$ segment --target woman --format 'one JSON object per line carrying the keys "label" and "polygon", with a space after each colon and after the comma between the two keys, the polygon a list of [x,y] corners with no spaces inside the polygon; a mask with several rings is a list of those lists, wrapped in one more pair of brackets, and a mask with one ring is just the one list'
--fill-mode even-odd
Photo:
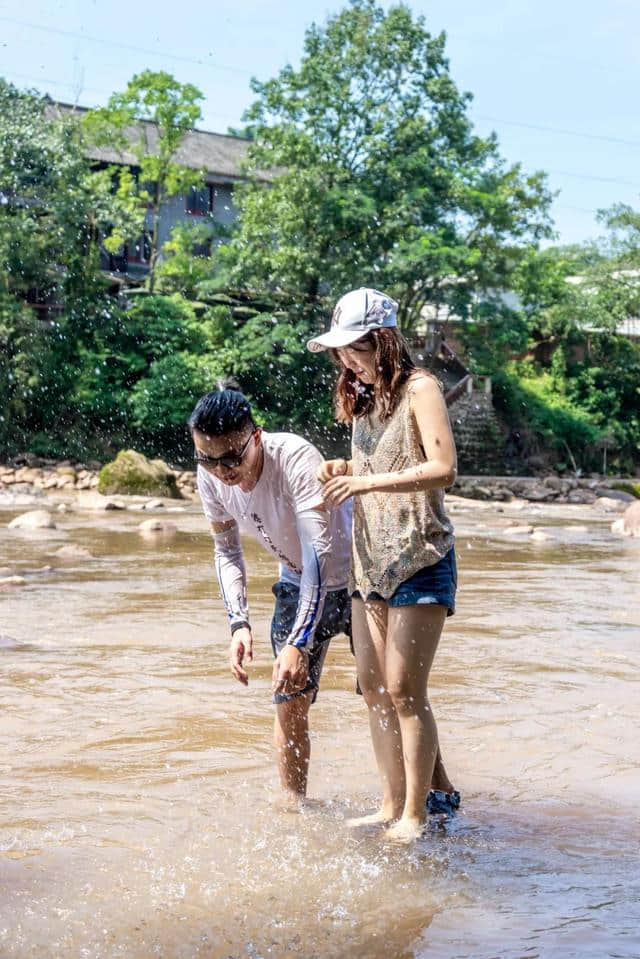
{"label": "woman", "polygon": [[[411,841],[422,833],[426,816],[425,800],[438,754],[437,729],[427,696],[428,677],[445,619],[454,612],[456,577],[453,528],[443,509],[444,490],[456,480],[456,453],[446,407],[438,380],[415,367],[397,325],[396,304],[382,293],[364,288],[347,293],[335,307],[331,331],[308,342],[311,352],[331,349],[341,367],[336,388],[336,413],[341,422],[352,422],[352,460],[328,460],[318,470],[327,504],[335,508],[353,496],[354,506],[351,580],[353,633],[359,684],[368,707],[372,742],[383,785],[382,808],[360,822],[393,822],[385,835],[400,841]],[[447,800],[453,808],[460,800],[449,783]]]}

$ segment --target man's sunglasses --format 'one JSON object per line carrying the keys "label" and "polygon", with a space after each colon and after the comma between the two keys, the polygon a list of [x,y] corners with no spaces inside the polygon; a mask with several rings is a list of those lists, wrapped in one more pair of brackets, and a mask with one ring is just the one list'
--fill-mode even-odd
{"label": "man's sunglasses", "polygon": [[241,450],[238,453],[230,451],[219,457],[212,457],[198,453],[194,456],[195,462],[204,466],[213,468],[221,466],[227,468],[236,468],[241,464],[250,441],[256,430],[253,430],[249,435]]}

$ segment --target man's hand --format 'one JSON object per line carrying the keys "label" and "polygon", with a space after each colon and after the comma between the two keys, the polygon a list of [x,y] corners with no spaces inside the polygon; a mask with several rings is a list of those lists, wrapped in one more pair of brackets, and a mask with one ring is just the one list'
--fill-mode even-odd
{"label": "man's hand", "polygon": [[246,662],[252,662],[253,656],[253,640],[250,628],[243,628],[235,631],[232,637],[229,651],[231,671],[236,679],[244,685],[248,685],[249,678],[247,673],[243,666],[246,657]]}
{"label": "man's hand", "polygon": [[272,678],[272,693],[290,694],[303,690],[308,681],[308,657],[304,652],[291,644],[287,644],[277,657],[274,663]]}

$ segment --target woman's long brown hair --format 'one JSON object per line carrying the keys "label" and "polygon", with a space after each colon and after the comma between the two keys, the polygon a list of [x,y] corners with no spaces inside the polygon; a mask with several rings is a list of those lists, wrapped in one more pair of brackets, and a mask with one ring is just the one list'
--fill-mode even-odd
{"label": "woman's long brown hair", "polygon": [[358,341],[369,343],[374,347],[375,382],[371,385],[362,384],[353,372],[342,364],[336,350],[330,351],[339,368],[339,374],[335,391],[335,406],[337,419],[341,422],[351,422],[354,417],[358,418],[371,412],[377,402],[381,419],[386,420],[392,415],[400,396],[400,388],[417,368],[410,355],[407,343],[401,333],[395,328],[384,328],[371,331]]}

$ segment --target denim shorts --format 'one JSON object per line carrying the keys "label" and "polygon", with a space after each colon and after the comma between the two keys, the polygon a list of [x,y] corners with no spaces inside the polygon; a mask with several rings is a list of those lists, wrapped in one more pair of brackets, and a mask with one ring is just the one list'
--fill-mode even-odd
{"label": "denim shorts", "polygon": [[[368,593],[367,599],[386,602],[388,606],[395,607],[428,604],[447,606],[447,617],[455,613],[455,598],[457,586],[457,571],[454,547],[453,546],[444,557],[434,564],[423,568],[399,585],[387,601],[377,592]],[[361,594],[357,591],[352,594],[354,598],[361,598]]]}
{"label": "denim shorts", "polygon": [[[341,632],[351,637],[351,603],[347,589],[327,591],[322,614],[314,635],[314,643],[309,655],[309,679],[305,688],[292,694],[275,694],[272,700],[276,703],[286,702],[313,690],[312,703],[316,699],[322,670],[330,639]],[[286,644],[296,618],[299,595],[299,589],[295,584],[280,580],[272,588],[276,601],[271,626],[271,642],[274,656],[278,655]]]}

